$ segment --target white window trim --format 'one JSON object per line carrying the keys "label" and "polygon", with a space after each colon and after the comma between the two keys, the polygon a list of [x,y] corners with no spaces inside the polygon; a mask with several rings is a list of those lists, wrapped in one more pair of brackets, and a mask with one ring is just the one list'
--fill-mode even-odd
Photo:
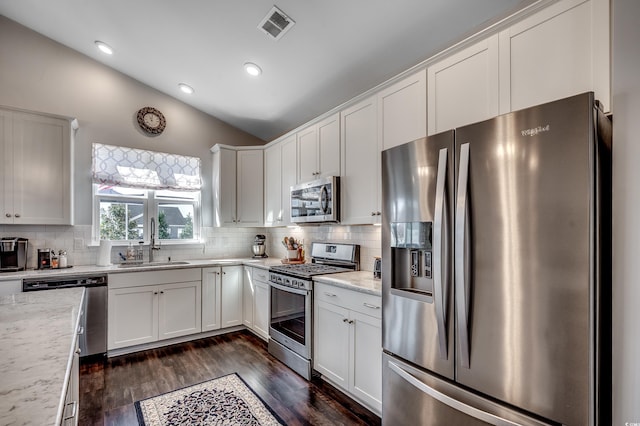
{"label": "white window trim", "polygon": [[[161,245],[172,246],[202,244],[203,240],[202,231],[201,191],[193,191],[198,194],[194,201],[188,201],[183,199],[167,197],[156,197],[156,190],[147,189],[145,197],[110,195],[99,195],[98,190],[100,184],[92,183],[92,214],[93,218],[92,231],[92,246],[99,245],[100,237],[100,200],[111,200],[121,202],[130,202],[143,203],[143,207],[145,219],[144,223],[143,234],[145,238],[142,243],[146,245],[150,244],[150,224],[152,216],[156,220],[155,239]],[[194,212],[193,223],[194,238],[190,239],[158,239],[159,230],[158,223],[158,208],[159,204],[164,202],[175,204],[180,204],[193,205]],[[113,246],[127,246],[135,240],[113,240]]]}

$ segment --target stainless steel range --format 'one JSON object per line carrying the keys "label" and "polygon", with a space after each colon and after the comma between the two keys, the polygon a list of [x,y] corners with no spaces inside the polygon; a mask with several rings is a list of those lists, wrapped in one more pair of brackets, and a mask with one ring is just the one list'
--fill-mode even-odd
{"label": "stainless steel range", "polygon": [[359,259],[360,255],[359,245],[348,244],[318,243],[313,242],[311,248],[312,263],[304,264],[286,264],[270,267],[271,300],[269,352],[306,379],[311,379],[312,361],[312,277],[317,275],[328,274],[358,270],[360,265]]}

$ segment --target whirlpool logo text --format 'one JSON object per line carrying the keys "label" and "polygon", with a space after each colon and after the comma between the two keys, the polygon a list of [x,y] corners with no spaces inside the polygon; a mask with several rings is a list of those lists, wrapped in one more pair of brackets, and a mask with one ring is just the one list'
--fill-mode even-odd
{"label": "whirlpool logo text", "polygon": [[521,135],[524,136],[534,136],[540,133],[546,132],[550,131],[550,125],[548,124],[545,126],[539,126],[532,128],[524,130],[521,130]]}

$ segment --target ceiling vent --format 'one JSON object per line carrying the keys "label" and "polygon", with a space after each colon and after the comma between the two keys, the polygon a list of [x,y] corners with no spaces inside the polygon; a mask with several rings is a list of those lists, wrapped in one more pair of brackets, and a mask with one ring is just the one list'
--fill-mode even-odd
{"label": "ceiling vent", "polygon": [[258,26],[259,29],[275,40],[279,40],[282,36],[294,26],[295,22],[283,12],[275,6],[274,6],[263,19]]}

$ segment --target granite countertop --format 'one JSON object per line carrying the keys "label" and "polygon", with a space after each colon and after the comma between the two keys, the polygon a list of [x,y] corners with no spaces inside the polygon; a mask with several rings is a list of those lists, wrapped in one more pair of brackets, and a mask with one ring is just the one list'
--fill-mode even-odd
{"label": "granite countertop", "polygon": [[0,424],[6,425],[17,424],[31,424],[38,425],[59,424],[62,419],[65,395],[71,372],[71,365],[76,345],[76,332],[85,288],[70,288],[56,290],[21,293],[0,297]]}
{"label": "granite countertop", "polygon": [[[253,258],[235,258],[231,259],[203,259],[185,260],[186,264],[175,263],[167,264],[147,263],[137,266],[120,267],[118,263],[108,266],[85,265],[62,269],[53,269],[37,270],[29,269],[25,271],[13,272],[7,272],[0,274],[0,282],[4,281],[39,278],[44,278],[58,276],[67,276],[83,274],[87,274],[106,273],[111,274],[115,273],[136,272],[153,270],[198,268],[214,266],[239,265],[247,265],[267,269],[271,266],[282,264],[280,259],[274,258],[255,259]],[[181,262],[179,259],[173,262]]]}
{"label": "granite countertop", "polygon": [[370,271],[357,271],[355,272],[346,272],[333,274],[314,276],[313,278],[314,282],[324,283],[334,285],[348,289],[378,296],[381,296],[381,280],[373,278],[373,273]]}

